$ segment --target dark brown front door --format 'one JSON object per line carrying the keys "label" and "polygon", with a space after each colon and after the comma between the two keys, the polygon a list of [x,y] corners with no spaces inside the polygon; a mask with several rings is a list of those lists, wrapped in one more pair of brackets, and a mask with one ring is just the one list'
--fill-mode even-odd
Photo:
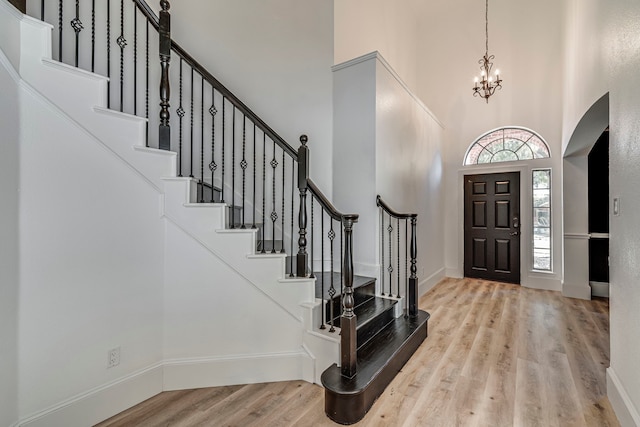
{"label": "dark brown front door", "polygon": [[465,277],[478,278],[520,284],[520,176],[518,172],[494,174],[468,175],[464,177],[464,269]]}

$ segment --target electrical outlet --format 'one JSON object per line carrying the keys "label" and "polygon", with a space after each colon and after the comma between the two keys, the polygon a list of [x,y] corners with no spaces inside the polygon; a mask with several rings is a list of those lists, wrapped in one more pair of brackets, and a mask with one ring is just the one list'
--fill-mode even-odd
{"label": "electrical outlet", "polygon": [[111,368],[116,366],[119,365],[120,361],[120,347],[118,347],[108,351],[108,359],[107,368]]}

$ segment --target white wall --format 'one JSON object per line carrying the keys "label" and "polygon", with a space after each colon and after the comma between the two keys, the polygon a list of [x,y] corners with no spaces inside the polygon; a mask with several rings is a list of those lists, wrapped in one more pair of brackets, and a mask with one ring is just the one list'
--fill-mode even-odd
{"label": "white wall", "polygon": [[[460,246],[462,229],[462,188],[459,177],[466,149],[478,136],[497,127],[513,125],[526,127],[539,133],[550,145],[552,157],[554,199],[562,194],[560,165],[562,128],[562,46],[564,11],[561,3],[548,0],[533,2],[491,1],[489,5],[489,54],[495,55],[495,67],[500,69],[504,88],[489,99],[489,103],[472,95],[473,77],[479,75],[478,61],[484,53],[484,1],[471,4],[465,1],[453,0],[426,3],[420,14],[419,44],[424,52],[420,55],[419,74],[426,77],[419,80],[418,94],[442,122],[445,128],[444,157],[445,183],[445,211],[453,214],[445,216],[445,261],[448,275],[461,275],[462,262]],[[561,248],[561,211],[557,208],[554,214],[554,246]],[[561,268],[559,262],[554,267],[558,281]],[[560,206],[561,196],[554,205]],[[528,273],[523,269],[523,280]]]}
{"label": "white wall", "polygon": [[[434,113],[445,129],[443,138],[444,210],[453,213],[444,217],[445,261],[448,275],[460,275],[462,264],[461,240],[462,224],[460,173],[466,148],[480,135],[499,126],[516,125],[530,128],[541,134],[551,146],[554,172],[553,192],[555,206],[561,206],[562,89],[564,8],[562,4],[551,0],[539,2],[515,2],[500,0],[490,2],[490,54],[496,55],[495,63],[504,78],[504,88],[487,103],[472,96],[473,77],[479,74],[478,61],[484,53],[484,3],[471,4],[462,0],[426,2],[401,1],[393,2],[350,0],[335,3],[335,56],[337,63],[374,50],[380,51],[410,88]],[[561,211],[557,209],[554,215],[554,244],[559,256],[562,243]],[[553,280],[559,282],[561,273],[561,263],[558,255]],[[530,283],[538,281],[532,277]]]}
{"label": "white wall", "polygon": [[[191,0],[187,2],[172,2],[172,37],[291,145],[297,150],[300,134],[308,134],[311,153],[311,176],[327,196],[331,196],[332,85],[330,68],[333,63],[333,2],[306,0],[255,0],[239,2],[235,0]],[[175,59],[170,66],[177,67],[179,62]],[[172,96],[175,101],[178,92],[174,90]]]}
{"label": "white wall", "polygon": [[19,91],[17,83],[5,67],[6,56],[0,50],[0,124],[2,136],[0,143],[0,171],[2,171],[0,182],[0,194],[2,198],[0,205],[0,263],[0,343],[0,414],[0,426],[11,426],[18,418],[18,336],[19,262],[19,177],[20,173],[19,164],[20,119],[19,114]]}
{"label": "white wall", "polygon": [[396,0],[392,2],[381,0],[342,0],[334,2],[335,15],[334,20],[335,33],[334,44],[334,60],[336,64],[342,63],[377,50],[393,67],[396,72],[412,91],[416,91],[420,77],[418,73],[419,57],[426,52],[420,41],[418,30],[418,23],[422,18],[417,0]]}
{"label": "white wall", "polygon": [[[20,256],[20,414],[23,418],[77,395],[145,368],[161,360],[162,321],[163,249],[164,231],[159,214],[159,196],[156,190],[129,167],[30,90],[24,90],[20,112],[23,118],[21,127],[20,180]],[[107,370],[107,352],[116,346],[121,348],[121,361],[119,366]]]}
{"label": "white wall", "polygon": [[637,84],[637,71],[640,67],[640,4],[622,0],[578,0],[567,3],[573,16],[568,29],[567,57],[568,71],[565,76],[566,94],[565,107],[566,139],[575,125],[594,102],[608,91],[610,102],[610,197],[621,197],[621,216],[610,216],[610,290],[611,366],[608,372],[609,376],[608,393],[622,425],[640,425],[640,372],[637,368],[637,356],[640,352],[640,292],[637,282],[639,269],[640,235],[636,213],[640,207],[640,198],[637,190],[640,183],[640,147],[638,143],[640,136],[640,88]]}
{"label": "white wall", "polygon": [[393,208],[401,212],[413,212],[418,214],[418,275],[422,284],[435,281],[443,274],[444,263],[442,250],[444,236],[441,225],[443,219],[442,202],[442,126],[402,81],[381,54],[373,53],[335,67],[334,94],[336,101],[334,113],[335,132],[334,149],[334,195],[337,206],[348,211],[360,213],[360,220],[354,229],[354,237],[356,269],[375,276],[379,275],[379,213],[375,206],[375,198],[378,193]]}

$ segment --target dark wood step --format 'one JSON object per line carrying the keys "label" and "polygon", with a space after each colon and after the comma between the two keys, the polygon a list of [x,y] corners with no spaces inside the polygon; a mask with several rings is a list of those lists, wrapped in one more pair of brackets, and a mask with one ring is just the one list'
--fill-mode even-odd
{"label": "dark wood step", "polygon": [[[321,298],[327,301],[325,315],[325,319],[330,319],[332,316],[331,310],[333,309],[333,318],[338,317],[341,312],[342,302],[341,289],[341,276],[339,272],[323,272],[325,273],[315,272],[316,281],[315,294],[316,298]],[[370,277],[354,275],[353,283],[354,293],[355,307],[365,303],[369,300],[375,297],[375,287],[376,279]],[[329,292],[331,282],[331,277],[333,277],[333,284],[336,292],[332,299]],[[324,290],[322,283],[324,277]]]}
{"label": "dark wood step", "polygon": [[322,373],[321,380],[325,390],[325,414],[334,421],[341,424],[354,424],[363,418],[376,400],[417,349],[427,336],[427,325],[430,314],[420,310],[415,318],[400,317],[391,322],[367,343],[358,350],[357,363],[357,374],[352,378],[342,377],[340,368],[334,364]]}
{"label": "dark wood step", "polygon": [[[391,322],[395,319],[394,312],[394,308],[398,301],[379,297],[375,297],[368,300],[364,303],[355,307],[354,311],[357,317],[357,348],[359,349],[368,343],[371,339]],[[335,320],[335,326],[341,326],[340,317]]]}

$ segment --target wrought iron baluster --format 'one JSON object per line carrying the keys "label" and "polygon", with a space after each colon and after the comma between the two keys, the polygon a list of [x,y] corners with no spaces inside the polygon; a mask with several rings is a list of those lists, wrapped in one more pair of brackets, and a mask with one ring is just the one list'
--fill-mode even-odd
{"label": "wrought iron baluster", "polygon": [[401,219],[397,218],[396,235],[397,233],[397,267],[397,298],[401,297],[400,296],[400,275],[401,271],[400,264],[400,220]]}
{"label": "wrought iron baluster", "polygon": [[276,145],[274,140],[273,142],[273,157],[271,161],[272,173],[272,210],[271,214],[272,226],[272,248],[271,253],[276,253],[275,244],[275,239],[276,231],[275,226],[278,215],[276,211],[276,169],[278,165],[278,162],[276,158]]}
{"label": "wrought iron baluster", "polygon": [[149,82],[150,75],[149,70],[149,20],[144,20],[146,21],[145,58],[145,81],[146,85],[145,94],[145,118],[147,119],[145,125],[146,142],[146,146],[149,147]]}
{"label": "wrought iron baluster", "polygon": [[232,179],[231,194],[231,224],[230,228],[234,229],[236,224],[235,221],[235,157],[236,151],[235,146],[236,114],[236,107],[234,103],[232,113],[232,133],[231,137],[232,141],[231,154],[231,181]]}
{"label": "wrought iron baluster", "polygon": [[246,204],[245,206],[246,196],[246,170],[247,166],[246,157],[246,117],[243,113],[242,128],[242,159],[240,164],[242,172],[242,219],[241,228],[244,229],[246,228],[245,221],[245,212]]}
{"label": "wrought iron baluster", "polygon": [[184,59],[180,58],[179,75],[179,106],[176,112],[179,118],[179,136],[178,159],[178,176],[181,177],[183,176],[182,168],[183,158],[183,119],[185,115],[185,111],[183,107],[183,60]]}
{"label": "wrought iron baluster", "polygon": [[418,312],[417,306],[418,296],[418,279],[416,274],[417,272],[417,250],[416,233],[417,219],[415,216],[411,218],[411,241],[410,245],[411,267],[410,266],[411,275],[409,281],[409,296],[407,297],[409,304],[409,316],[416,316]]}
{"label": "wrought iron baluster", "polygon": [[[333,302],[327,298],[325,301],[325,295],[324,291],[325,287],[325,280],[324,257],[324,210],[321,204],[319,203],[320,207],[321,225],[321,230],[320,234],[321,246],[320,262],[321,266],[320,272],[321,282],[321,293],[323,302],[327,304],[332,304]],[[323,305],[322,309],[323,315],[322,324],[320,329],[326,329],[325,321],[326,309],[326,305]]]}
{"label": "wrought iron baluster", "polygon": [[381,295],[384,296],[385,294],[385,252],[384,254],[385,248],[385,244],[384,221],[384,212],[382,208],[380,208],[380,221],[381,227],[380,231],[381,241],[381,262],[380,266],[381,286]]}
{"label": "wrought iron baluster", "polygon": [[79,35],[84,27],[80,19],[80,11],[79,0],[76,0],[75,9],[75,17],[71,20],[70,24],[75,33],[75,67],[78,67],[79,59]]}
{"label": "wrought iron baluster", "polygon": [[392,281],[393,283],[392,277],[393,269],[392,262],[393,258],[392,245],[392,231],[393,233],[392,219],[390,215],[389,218],[389,225],[387,229],[387,230],[389,234],[389,265],[387,269],[388,270],[389,278],[389,296],[393,296],[392,289]]}
{"label": "wrought iron baluster", "polygon": [[127,42],[124,36],[124,0],[121,0],[120,5],[120,27],[121,31],[119,36],[116,41],[120,49],[120,111],[123,112],[124,108],[124,49],[127,44]]}
{"label": "wrought iron baluster", "polygon": [[[204,78],[205,77],[201,76],[201,120],[200,124],[201,132],[201,141],[200,164],[200,170],[201,174],[200,178],[201,182],[201,188],[200,203],[204,203],[204,188],[205,184],[204,179]],[[211,190],[213,193],[213,184]]]}
{"label": "wrought iron baluster", "polygon": [[253,221],[251,229],[257,229],[256,222],[257,209],[256,206],[256,126],[254,122],[253,127],[253,188],[253,202],[252,206],[253,212],[252,219]]}
{"label": "wrought iron baluster", "polygon": [[[91,32],[92,30],[91,41],[92,50],[91,59],[91,71],[94,72],[95,70],[95,50],[96,28],[96,21],[95,4],[95,0],[92,0],[91,24]],[[43,0],[43,5],[45,1]],[[135,3],[134,6],[135,8]]]}
{"label": "wrought iron baluster", "polygon": [[335,332],[334,317],[334,297],[336,294],[336,290],[334,286],[334,243],[335,233],[333,227],[334,220],[330,217],[330,231],[328,232],[328,236],[330,244],[330,286],[328,291],[330,299],[330,327],[329,332]]}
{"label": "wrought iron baluster", "polygon": [[41,20],[44,21],[45,21],[45,0],[41,0]]}
{"label": "wrought iron baluster", "polygon": [[193,171],[194,143],[194,69],[191,65],[191,73],[190,96],[190,141],[189,164],[189,177],[192,178],[194,177]]}
{"label": "wrought iron baluster", "polygon": [[263,131],[263,135],[262,168],[262,174],[263,172],[262,181],[262,242],[262,246],[261,253],[266,253],[265,244],[265,239],[266,217],[266,135]]}
{"label": "wrought iron baluster", "polygon": [[137,96],[137,77],[138,73],[137,71],[138,39],[138,18],[137,7],[135,1],[133,1],[133,9],[134,31],[134,41],[133,64],[133,114],[137,116],[137,103],[138,105]]}
{"label": "wrought iron baluster", "polygon": [[281,234],[282,246],[280,252],[285,254],[285,234],[284,236],[285,228],[285,171],[286,167],[285,156],[285,152],[283,148],[282,153],[282,194],[281,213],[282,217],[281,218]]}
{"label": "wrought iron baluster", "polygon": [[294,193],[295,171],[295,162],[292,157],[292,166],[291,170],[292,174],[291,189],[291,205],[290,228],[290,277],[295,277],[293,264],[294,254],[294,238],[293,240],[294,232]]}
{"label": "wrought iron baluster", "polygon": [[[310,208],[311,214],[311,256],[310,269],[310,273],[309,277],[311,278],[315,278],[316,277],[314,271],[314,197],[312,193],[311,198]],[[322,295],[322,298],[324,298],[324,295]]]}
{"label": "wrought iron baluster", "polygon": [[106,26],[106,39],[107,61],[107,78],[108,76],[107,85],[107,108],[110,108],[111,102],[111,89],[110,91],[111,83],[110,79],[111,75],[111,17],[110,8],[111,0],[107,0],[106,9],[107,9],[106,13],[107,17]]}
{"label": "wrought iron baluster", "polygon": [[58,11],[58,20],[59,46],[58,45],[59,51],[58,50],[59,57],[59,61],[63,63],[63,6],[63,0],[59,0]]}
{"label": "wrought iron baluster", "polygon": [[[408,251],[408,244],[409,240],[408,235],[408,219],[404,218],[405,226],[405,242],[404,246],[405,250],[405,278],[404,282],[405,286],[405,297],[409,296],[408,295],[407,289],[408,283],[408,258],[409,260]],[[404,298],[407,299],[408,301],[408,298]]]}
{"label": "wrought iron baluster", "polygon": [[[340,274],[340,294],[342,295],[344,292],[344,272],[342,268],[341,267]],[[343,230],[341,230],[340,235],[340,259],[344,259],[343,241],[343,237],[344,235]]]}
{"label": "wrought iron baluster", "polygon": [[217,164],[215,160],[215,146],[216,122],[217,109],[215,106],[215,90],[213,86],[211,86],[211,95],[212,103],[209,111],[212,117],[211,120],[211,161],[209,167],[211,174],[211,202],[212,204],[215,200],[214,194],[215,172],[217,169]]}
{"label": "wrought iron baluster", "polygon": [[226,98],[227,97],[223,96],[222,103],[222,159],[221,164],[222,168],[221,175],[221,203],[225,203],[224,193],[225,189],[225,152],[226,140],[225,136],[226,128]]}

